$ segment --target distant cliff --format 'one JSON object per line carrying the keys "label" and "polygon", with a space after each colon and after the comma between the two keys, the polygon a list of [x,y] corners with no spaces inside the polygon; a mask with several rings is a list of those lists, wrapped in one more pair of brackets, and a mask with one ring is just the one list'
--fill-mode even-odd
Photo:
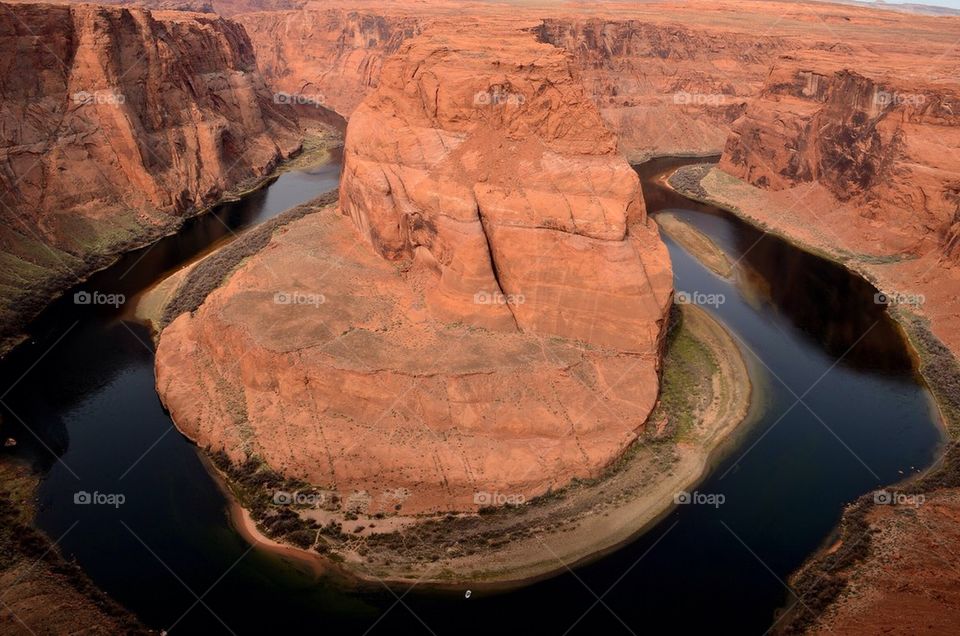
{"label": "distant cliff", "polygon": [[421,31],[421,18],[383,15],[361,11],[323,10],[312,9],[301,11],[283,11],[246,14],[236,17],[250,35],[261,71],[274,88],[290,95],[292,101],[316,101],[332,108],[342,115],[349,116],[368,92],[377,86],[384,58],[394,53],[402,43]]}
{"label": "distant cliff", "polygon": [[[933,84],[848,65],[837,57],[811,57],[780,59],[728,139],[719,168],[764,189],[779,190],[813,183],[826,189],[838,203],[857,209],[854,225],[870,226],[891,251],[919,256],[936,246],[946,258],[957,260],[960,225],[960,158],[956,151],[960,144],[960,93],[956,84]],[[819,221],[828,226],[844,218],[823,210]],[[842,233],[856,230],[845,220],[832,230]]]}
{"label": "distant cliff", "polygon": [[777,54],[793,47],[782,37],[725,31],[710,32],[700,29],[631,20],[556,18],[544,20],[536,32],[540,40],[564,48],[572,55],[589,93],[597,103],[606,122],[619,136],[622,149],[631,160],[637,161],[654,154],[718,152],[722,148],[732,122],[743,113],[747,101],[759,90],[771,62]]}

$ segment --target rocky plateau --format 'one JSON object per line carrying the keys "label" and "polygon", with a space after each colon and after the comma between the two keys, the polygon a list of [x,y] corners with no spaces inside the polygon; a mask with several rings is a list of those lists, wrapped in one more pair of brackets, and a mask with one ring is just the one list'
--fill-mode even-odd
{"label": "rocky plateau", "polygon": [[[236,462],[255,455],[284,474],[364,500],[367,511],[402,509],[406,513],[474,510],[486,503],[480,493],[499,493],[522,501],[563,486],[573,478],[592,476],[616,458],[638,434],[657,398],[659,354],[673,288],[667,252],[645,210],[637,179],[562,51],[506,24],[491,35],[489,28],[465,30],[436,24],[385,60],[380,84],[353,113],[348,129],[339,210],[293,224],[259,255],[244,264],[192,314],[182,314],[161,335],[157,357],[158,391],[179,427],[202,446],[224,451]],[[317,301],[303,304],[276,302],[277,294]]]}

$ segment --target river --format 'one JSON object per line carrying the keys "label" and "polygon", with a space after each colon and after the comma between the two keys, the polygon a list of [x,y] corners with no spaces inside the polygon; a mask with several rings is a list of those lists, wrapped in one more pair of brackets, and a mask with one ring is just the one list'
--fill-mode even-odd
{"label": "river", "polygon": [[[6,422],[24,421],[37,437],[14,426],[18,454],[33,459],[45,474],[39,493],[38,525],[106,591],[152,627],[188,634],[247,634],[309,630],[328,634],[425,633],[445,634],[536,633],[640,633],[647,630],[705,630],[762,635],[790,594],[782,582],[830,533],[847,501],[929,465],[942,440],[931,402],[897,328],[873,300],[874,288],[835,265],[804,253],[725,214],[662,190],[655,177],[683,160],[660,160],[639,167],[650,212],[668,210],[697,227],[740,263],[736,282],[719,279],[668,239],[677,289],[697,298],[724,299],[705,308],[732,330],[754,372],[759,415],[716,464],[697,491],[723,496],[723,505],[681,505],[628,545],[588,565],[525,588],[504,593],[454,593],[349,586],[249,546],[227,521],[225,498],[200,461],[197,449],[174,430],[155,393],[151,333],[132,318],[128,307],[73,305],[73,292],[83,290],[133,297],[167,274],[238,232],[336,186],[340,168],[338,153],[324,166],[284,173],[271,186],[189,222],[179,234],[126,256],[53,305],[33,326],[31,343],[15,351],[0,367]],[[78,492],[122,494],[125,501],[116,507],[74,504]]]}

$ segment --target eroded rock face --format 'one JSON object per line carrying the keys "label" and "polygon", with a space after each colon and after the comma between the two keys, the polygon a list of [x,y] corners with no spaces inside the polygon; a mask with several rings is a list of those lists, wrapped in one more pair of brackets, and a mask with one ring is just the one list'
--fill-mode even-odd
{"label": "eroded rock face", "polygon": [[810,220],[826,224],[841,235],[859,231],[872,238],[878,249],[920,257],[937,245],[944,256],[956,260],[958,197],[960,190],[960,113],[954,113],[959,94],[957,85],[934,85],[868,69],[849,70],[843,61],[833,57],[783,59],[773,68],[761,94],[754,100],[729,137],[720,166],[726,172],[765,189],[781,190],[811,183],[821,187],[851,214],[834,214],[824,209],[822,218]]}
{"label": "eroded rock face", "polygon": [[538,38],[570,51],[583,76],[587,91],[597,103],[608,126],[617,133],[623,150],[631,161],[638,161],[655,154],[716,152],[723,147],[731,125],[743,112],[749,99],[760,89],[771,62],[777,55],[797,45],[784,38],[765,33],[757,34],[718,30],[713,31],[634,20],[571,18],[548,18],[537,28]]}
{"label": "eroded rock face", "polygon": [[256,67],[251,44],[240,26],[215,16],[80,5],[9,4],[0,10],[0,197],[5,266],[0,284],[11,292],[3,294],[3,327],[16,327],[54,292],[73,284],[108,257],[169,231],[184,214],[214,202],[226,191],[269,172],[278,160],[300,147],[300,131],[291,107],[275,104]]}
{"label": "eroded rock face", "polygon": [[[347,139],[340,205],[380,255],[392,259],[419,257],[440,272],[437,286],[427,295],[431,310],[454,319],[469,319],[480,326],[508,326],[514,323],[522,330],[565,337],[639,353],[651,352],[659,338],[660,290],[649,282],[665,273],[658,236],[647,222],[638,180],[628,163],[618,156],[616,138],[608,131],[559,48],[531,44],[529,36],[509,31],[493,35],[479,29],[474,37],[452,45],[445,34],[427,35],[404,47],[385,67],[380,88],[353,113]],[[524,300],[519,303],[477,305],[475,296],[486,292]],[[483,47],[482,39],[493,36],[501,43],[496,51]]]}
{"label": "eroded rock face", "polygon": [[[181,315],[162,333],[157,356],[157,389],[179,427],[200,445],[226,451],[236,462],[255,455],[286,474],[334,490],[372,511],[432,512],[469,509],[536,496],[576,478],[597,474],[634,440],[656,400],[661,337],[672,294],[672,275],[666,249],[645,213],[636,177],[560,51],[516,30],[462,32],[437,28],[407,43],[386,64],[379,88],[355,111],[348,129],[340,211],[318,212],[284,229],[262,253],[248,261],[192,315]],[[300,293],[305,302],[275,302],[276,293]]]}
{"label": "eroded rock face", "polygon": [[264,75],[275,89],[303,101],[312,100],[334,109],[342,115],[349,116],[369,91],[376,87],[384,59],[395,53],[402,43],[420,31],[422,20],[417,17],[401,15],[383,15],[364,10],[329,9],[320,11],[314,8],[300,11],[261,12],[236,16],[252,40],[258,63]]}

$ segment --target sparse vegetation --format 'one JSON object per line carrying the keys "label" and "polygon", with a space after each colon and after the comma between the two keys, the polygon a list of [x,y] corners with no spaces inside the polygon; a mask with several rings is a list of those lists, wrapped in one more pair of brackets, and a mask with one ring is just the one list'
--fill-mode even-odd
{"label": "sparse vegetation", "polygon": [[158,329],[164,328],[175,318],[183,313],[195,311],[211,292],[221,285],[230,273],[246,259],[266,247],[276,230],[294,221],[316,212],[337,201],[338,191],[334,190],[319,197],[310,202],[291,209],[245,232],[235,240],[197,264],[187,276],[164,310]]}

